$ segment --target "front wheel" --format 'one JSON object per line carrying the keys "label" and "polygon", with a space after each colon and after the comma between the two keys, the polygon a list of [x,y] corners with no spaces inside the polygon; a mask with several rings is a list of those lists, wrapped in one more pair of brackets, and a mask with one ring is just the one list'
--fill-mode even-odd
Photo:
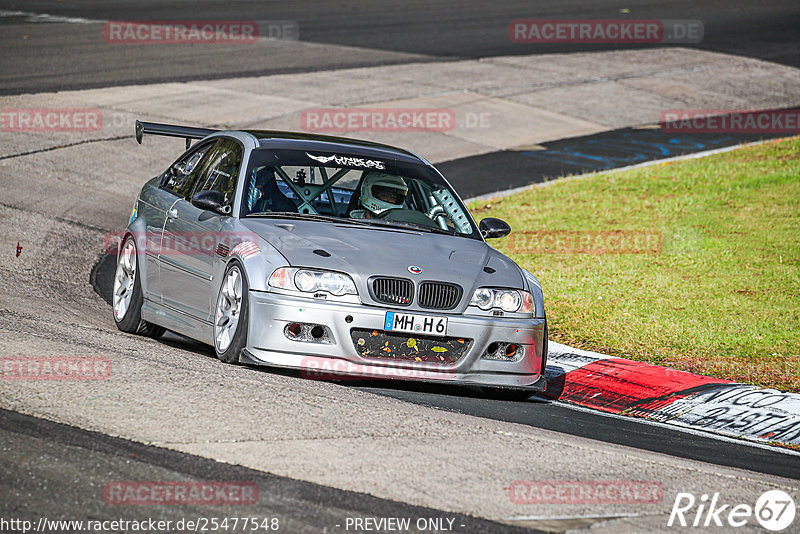
{"label": "front wheel", "polygon": [[248,327],[248,284],[239,263],[234,262],[226,270],[222,280],[215,312],[214,330],[215,350],[217,357],[225,363],[237,363],[241,351],[246,347]]}
{"label": "front wheel", "polygon": [[120,330],[127,333],[144,335],[155,338],[160,337],[166,331],[163,327],[146,322],[141,319],[141,309],[143,302],[143,297],[139,272],[136,246],[133,238],[129,236],[125,241],[120,252],[115,273],[112,303],[115,323]]}

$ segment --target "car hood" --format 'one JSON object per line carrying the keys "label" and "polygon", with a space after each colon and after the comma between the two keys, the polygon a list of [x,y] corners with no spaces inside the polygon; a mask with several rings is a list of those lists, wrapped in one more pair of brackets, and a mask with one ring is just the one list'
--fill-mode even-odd
{"label": "car hood", "polygon": [[[520,268],[510,259],[479,240],[431,233],[313,221],[262,219],[242,220],[248,229],[261,237],[281,253],[291,266],[312,267],[347,272],[361,288],[366,288],[367,278],[377,275],[393,276],[411,279],[415,281],[432,280],[452,282],[462,286],[466,294],[481,286],[524,288],[523,276]],[[422,271],[418,274],[410,273],[409,267],[418,267]]]}

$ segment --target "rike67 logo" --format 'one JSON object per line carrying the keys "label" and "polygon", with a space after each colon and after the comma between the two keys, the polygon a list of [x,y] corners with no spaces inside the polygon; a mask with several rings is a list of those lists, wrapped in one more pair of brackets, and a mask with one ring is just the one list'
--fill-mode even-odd
{"label": "rike67 logo", "polygon": [[762,494],[756,502],[754,507],[749,504],[736,504],[724,503],[720,498],[720,493],[715,493],[711,496],[704,494],[698,499],[692,494],[681,492],[676,497],[667,525],[671,527],[741,527],[752,523],[753,518],[762,527],[770,531],[777,532],[787,529],[794,521],[796,513],[796,506],[792,496],[781,490],[771,490]]}

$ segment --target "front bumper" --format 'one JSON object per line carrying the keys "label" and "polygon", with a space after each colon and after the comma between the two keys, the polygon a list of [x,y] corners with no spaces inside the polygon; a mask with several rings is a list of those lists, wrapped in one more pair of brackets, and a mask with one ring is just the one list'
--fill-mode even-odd
{"label": "front bumper", "polygon": [[[456,362],[446,364],[377,358],[364,358],[358,353],[351,337],[351,328],[383,332],[386,312],[398,309],[299,298],[267,292],[249,291],[249,333],[247,347],[240,357],[240,362],[297,369],[310,378],[323,378],[345,376],[439,382],[536,390],[543,390],[546,384],[542,372],[542,354],[545,319],[512,319],[423,312],[427,315],[448,317],[447,336],[473,340],[468,348]],[[285,333],[286,326],[293,323],[318,324],[326,327],[330,333],[325,343],[290,340]],[[524,356],[516,361],[493,360],[481,358],[492,342],[514,343],[524,348]]]}

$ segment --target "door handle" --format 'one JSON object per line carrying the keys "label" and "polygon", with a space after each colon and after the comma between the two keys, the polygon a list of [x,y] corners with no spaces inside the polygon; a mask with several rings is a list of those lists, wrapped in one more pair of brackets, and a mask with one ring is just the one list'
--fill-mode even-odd
{"label": "door handle", "polygon": [[178,218],[178,210],[175,208],[173,208],[167,211],[167,217],[170,219],[174,219]]}

